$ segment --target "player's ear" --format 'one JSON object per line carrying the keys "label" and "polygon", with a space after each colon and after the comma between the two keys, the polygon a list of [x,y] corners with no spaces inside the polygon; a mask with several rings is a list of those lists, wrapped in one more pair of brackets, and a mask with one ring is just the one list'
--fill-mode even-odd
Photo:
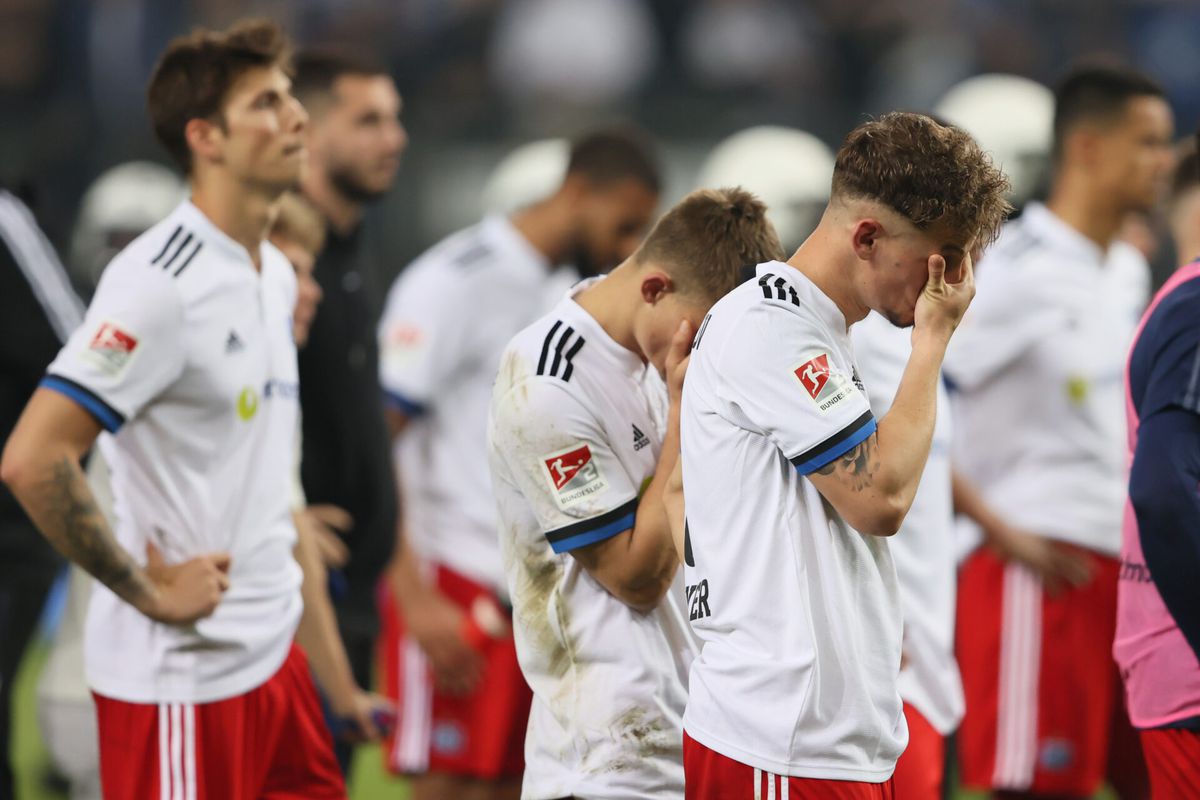
{"label": "player's ear", "polygon": [[221,126],[209,120],[200,118],[193,118],[187,122],[184,132],[188,147],[192,151],[194,160],[219,161],[221,156],[221,147],[224,137],[224,133]]}
{"label": "player's ear", "polygon": [[872,218],[859,219],[852,232],[852,246],[859,260],[870,260],[876,250],[876,245],[884,230],[881,222]]}
{"label": "player's ear", "polygon": [[641,293],[643,301],[650,305],[655,305],[674,289],[670,276],[662,270],[653,268],[648,270],[641,280]]}

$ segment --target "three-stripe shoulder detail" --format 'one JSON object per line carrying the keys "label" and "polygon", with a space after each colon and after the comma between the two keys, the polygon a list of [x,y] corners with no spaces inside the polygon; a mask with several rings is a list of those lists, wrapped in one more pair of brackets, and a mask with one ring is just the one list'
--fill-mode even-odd
{"label": "three-stripe shoulder detail", "polygon": [[150,265],[170,274],[174,277],[178,277],[189,265],[203,247],[204,242],[191,231],[185,229],[183,225],[177,225],[172,233],[154,258],[150,261]]}
{"label": "three-stripe shoulder detail", "polygon": [[798,295],[794,287],[784,278],[767,272],[758,279],[758,284],[765,300],[775,300],[788,302],[797,307],[801,305]]}
{"label": "three-stripe shoulder detail", "polygon": [[560,378],[568,383],[573,373],[573,359],[584,346],[585,341],[582,335],[577,334],[569,324],[565,326],[561,320],[556,320],[544,338],[538,362],[536,374]]}

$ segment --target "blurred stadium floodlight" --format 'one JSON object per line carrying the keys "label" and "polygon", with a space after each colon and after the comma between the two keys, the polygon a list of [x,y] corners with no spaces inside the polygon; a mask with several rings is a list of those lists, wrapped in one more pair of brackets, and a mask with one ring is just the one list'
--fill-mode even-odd
{"label": "blurred stadium floodlight", "polygon": [[989,152],[1010,178],[1013,188],[1010,200],[1019,207],[1042,189],[1047,176],[1053,133],[1054,97],[1048,88],[1027,78],[1004,74],[985,74],[970,78],[951,88],[935,106],[934,113],[949,122],[966,130]]}
{"label": "blurred stadium floodlight", "polygon": [[700,168],[698,186],[710,188],[741,186],[759,196],[768,206],[768,214],[788,254],[802,242],[815,227],[828,200],[835,156],[830,148],[810,133],[795,129],[773,126],[756,126],[736,133],[719,143],[710,153]]}
{"label": "blurred stadium floodlight", "polygon": [[519,146],[507,154],[495,167],[486,181],[481,194],[483,213],[510,213],[549,197],[560,187],[565,175],[569,156],[570,144],[563,137],[530,142]]}
{"label": "blurred stadium floodlight", "polygon": [[132,161],[115,166],[102,173],[85,192],[72,236],[70,266],[81,283],[90,289],[95,287],[103,270],[112,257],[136,237],[169,214],[185,198],[185,184],[177,174],[162,165],[146,161]]}

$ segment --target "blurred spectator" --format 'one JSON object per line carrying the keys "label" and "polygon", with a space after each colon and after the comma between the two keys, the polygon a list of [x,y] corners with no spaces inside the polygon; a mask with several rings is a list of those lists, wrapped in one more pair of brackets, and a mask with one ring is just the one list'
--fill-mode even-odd
{"label": "blurred spectator", "polygon": [[[374,321],[368,298],[371,278],[379,272],[379,254],[366,249],[360,224],[367,205],[391,189],[407,138],[399,121],[400,99],[392,80],[380,66],[344,52],[305,53],[297,60],[294,91],[309,112],[309,164],[302,183],[303,193],[328,222],[328,237],[313,272],[323,294],[322,306],[311,327],[307,344],[299,353],[303,439],[302,474],[304,490],[311,505],[333,505],[350,513],[343,539],[350,553],[344,568],[344,590],[334,597],[340,630],[358,686],[370,686],[374,643],[378,626],[375,609],[376,582],[394,547],[396,518],[395,487],[378,377],[378,357]],[[349,762],[350,748],[339,742],[338,755],[344,770]]]}
{"label": "blurred spectator", "polygon": [[[9,192],[0,188],[0,309],[7,333],[0,341],[0,439],[7,440],[26,404],[61,345],[82,320],[83,306],[71,288],[67,273],[27,207]],[[13,779],[9,762],[12,689],[14,678],[62,559],[33,525],[7,486],[0,485],[0,643],[0,775],[0,800],[10,800],[14,797]]]}

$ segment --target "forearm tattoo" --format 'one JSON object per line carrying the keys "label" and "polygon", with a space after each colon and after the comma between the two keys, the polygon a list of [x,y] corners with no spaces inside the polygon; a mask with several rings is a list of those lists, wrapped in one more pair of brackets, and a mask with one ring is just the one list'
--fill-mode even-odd
{"label": "forearm tattoo", "polygon": [[876,451],[876,436],[871,436],[833,461],[817,470],[819,475],[829,475],[837,471],[841,473],[854,491],[862,491],[871,485],[878,462]]}
{"label": "forearm tattoo", "polygon": [[118,595],[132,602],[145,588],[138,579],[137,566],[128,553],[117,543],[91,493],[83,473],[78,464],[67,457],[53,465],[39,487],[36,511],[44,533],[58,549]]}

